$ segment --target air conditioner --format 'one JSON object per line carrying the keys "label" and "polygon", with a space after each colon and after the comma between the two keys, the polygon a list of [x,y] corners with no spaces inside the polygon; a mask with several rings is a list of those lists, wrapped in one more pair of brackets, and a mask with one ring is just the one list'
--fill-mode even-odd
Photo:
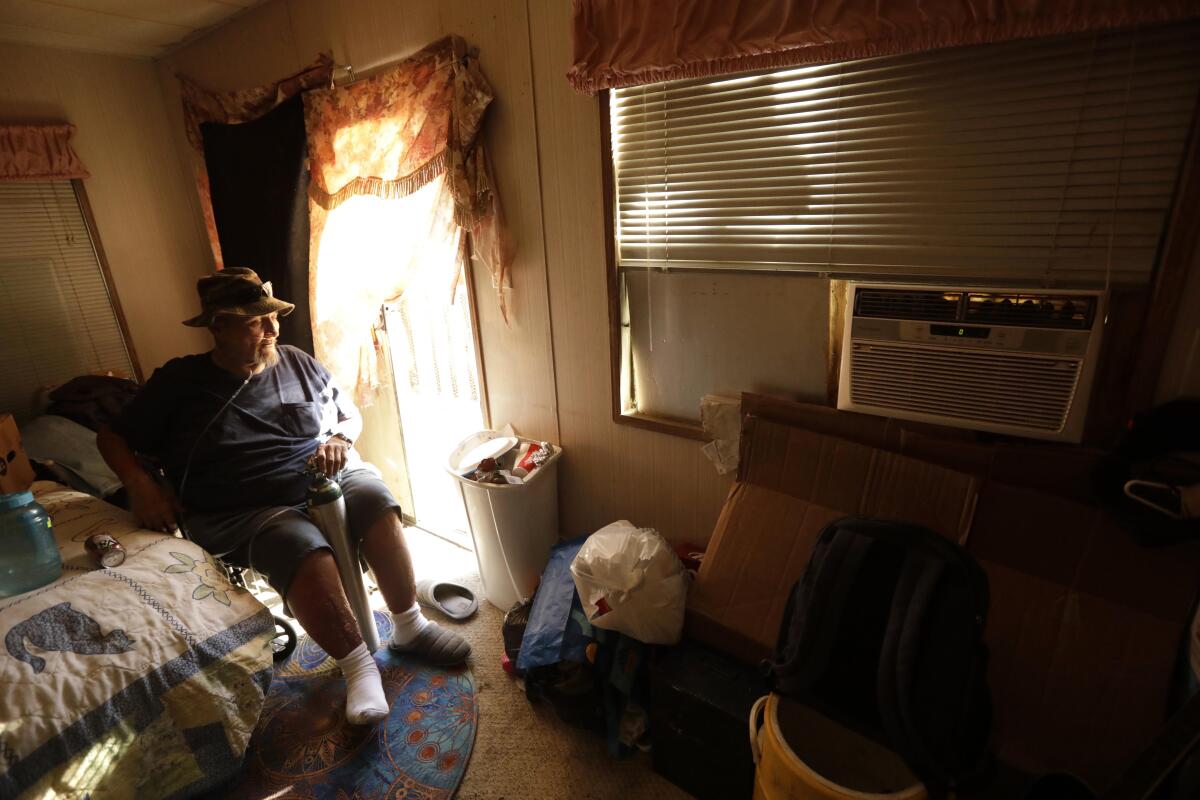
{"label": "air conditioner", "polygon": [[839,409],[1027,437],[1077,442],[1081,439],[1099,347],[1105,296],[1099,291],[985,289],[850,283],[847,301],[838,396]]}

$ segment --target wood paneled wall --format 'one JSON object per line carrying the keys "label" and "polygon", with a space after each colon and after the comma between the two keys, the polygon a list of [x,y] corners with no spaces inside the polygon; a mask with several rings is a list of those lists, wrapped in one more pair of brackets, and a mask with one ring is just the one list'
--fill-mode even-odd
{"label": "wood paneled wall", "polygon": [[78,53],[39,47],[0,44],[0,122],[67,121],[78,127],[72,144],[93,176],[84,182],[116,288],[128,321],[131,337],[145,376],[172,356],[206,349],[211,343],[204,332],[183,326],[180,321],[196,313],[195,279],[211,268],[195,208],[194,193],[179,166],[155,68],[150,60]]}
{"label": "wood paneled wall", "polygon": [[364,0],[330,3],[319,0],[276,0],[251,11],[159,62],[160,77],[181,161],[187,158],[175,73],[180,72],[215,89],[243,88],[294,72],[321,50],[332,51],[336,62],[353,64],[358,74],[410,54],[447,33],[457,33],[480,48],[482,66],[497,94],[484,131],[517,251],[510,302],[512,325],[502,323],[487,277],[475,275],[484,362],[493,424],[511,422],[520,433],[562,443],[560,506],[564,537],[586,533],[620,517],[657,529],[673,540],[707,541],[728,487],[699,451],[699,442],[617,425],[611,419],[598,101],[574,93],[563,78],[570,62],[570,4],[559,0]]}
{"label": "wood paneled wall", "polygon": [[620,517],[655,528],[674,541],[707,542],[729,486],[700,452],[700,442],[614,423],[611,417],[611,381],[603,211],[601,125],[598,99],[577,94],[564,79],[572,59],[571,4],[554,0],[529,0],[530,47],[538,123],[538,147],[555,357],[557,366],[559,418],[567,454],[562,493],[565,532],[579,535]]}

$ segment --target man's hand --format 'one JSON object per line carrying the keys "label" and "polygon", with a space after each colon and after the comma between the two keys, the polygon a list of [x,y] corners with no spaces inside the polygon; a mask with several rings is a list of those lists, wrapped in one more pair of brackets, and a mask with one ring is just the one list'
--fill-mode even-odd
{"label": "man's hand", "polygon": [[348,454],[351,445],[347,440],[334,436],[319,446],[311,458],[311,463],[328,477],[333,477],[344,468],[347,462]]}
{"label": "man's hand", "polygon": [[169,533],[177,529],[177,512],[182,511],[181,507],[170,491],[147,474],[144,479],[135,480],[126,485],[129,497],[131,511],[144,528]]}

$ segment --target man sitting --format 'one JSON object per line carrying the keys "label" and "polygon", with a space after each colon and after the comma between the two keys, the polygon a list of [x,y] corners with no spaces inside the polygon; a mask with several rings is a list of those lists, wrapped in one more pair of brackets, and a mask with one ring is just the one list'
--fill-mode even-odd
{"label": "man sitting", "polygon": [[[362,461],[352,446],[362,427],[356,407],[334,383],[328,370],[300,349],[276,343],[280,317],[289,314],[295,305],[279,300],[251,269],[229,268],[197,281],[203,312],[183,324],[208,328],[215,342],[212,351],[173,359],[157,370],[112,426],[101,429],[97,441],[102,454],[126,487],[133,513],[145,527],[166,532],[182,525],[190,539],[232,564],[251,567],[263,574],[314,641],[336,660],[347,680],[347,719],[354,724],[371,724],[384,718],[388,711],[378,668],[362,639],[327,541],[305,512],[306,467],[310,462],[330,477],[341,473],[350,537],[373,570],[393,620],[391,647],[443,665],[464,661],[471,648],[460,636],[425,619],[416,601],[412,564],[403,536],[399,505],[374,468]],[[174,493],[146,470],[137,455],[147,456],[161,465]]]}

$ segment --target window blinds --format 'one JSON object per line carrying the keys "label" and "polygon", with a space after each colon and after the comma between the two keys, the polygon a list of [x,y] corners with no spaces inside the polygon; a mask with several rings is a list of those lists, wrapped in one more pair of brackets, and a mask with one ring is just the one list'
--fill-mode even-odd
{"label": "window blinds", "polygon": [[611,109],[618,250],[620,266],[782,269],[844,276],[982,280],[1010,284],[1085,285],[1148,281],[1169,208],[1200,83],[1200,24],[1192,23],[1049,39],[1033,39],[727,77],[678,81],[612,91]]}
{"label": "window blinds", "polygon": [[134,372],[110,299],[105,281],[71,182],[66,180],[0,183],[0,376],[0,412],[14,413],[20,421],[35,411],[34,400],[39,389],[86,373],[111,371],[132,377]]}

